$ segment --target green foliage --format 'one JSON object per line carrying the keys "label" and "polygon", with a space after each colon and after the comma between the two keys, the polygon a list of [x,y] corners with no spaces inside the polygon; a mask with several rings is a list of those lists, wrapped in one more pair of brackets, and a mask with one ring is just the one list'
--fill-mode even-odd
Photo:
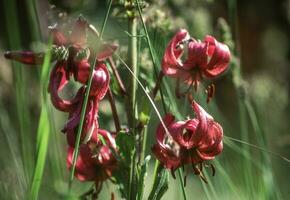
{"label": "green foliage", "polygon": [[[50,124],[46,122],[50,121],[49,120],[49,107],[47,103],[47,95],[46,89],[48,85],[49,70],[51,57],[51,52],[47,50],[42,68],[41,79],[42,87],[42,104],[41,111],[37,133],[37,140],[36,144],[37,154],[37,160],[33,178],[29,199],[38,199],[38,195],[43,175],[49,141],[50,131]],[[51,46],[51,39],[50,42],[49,46]]]}
{"label": "green foliage", "polygon": [[137,169],[138,186],[137,193],[137,200],[142,200],[143,198],[144,189],[145,185],[145,179],[147,175],[147,171],[149,162],[151,158],[151,156],[147,156],[141,164],[138,164]]}
{"label": "green foliage", "polygon": [[156,167],[155,172],[157,175],[155,180],[154,181],[152,189],[148,198],[148,200],[160,200],[165,193],[168,189],[168,185],[169,181],[168,176],[169,176],[168,171],[161,166],[157,160],[155,167]]}
{"label": "green foliage", "polygon": [[128,199],[129,183],[129,179],[131,166],[131,162],[134,154],[134,150],[135,144],[134,137],[124,132],[119,132],[116,138],[116,143],[118,151],[118,155],[120,155],[120,160],[118,168],[119,169],[114,172],[113,176],[115,179],[121,193],[122,197]]}

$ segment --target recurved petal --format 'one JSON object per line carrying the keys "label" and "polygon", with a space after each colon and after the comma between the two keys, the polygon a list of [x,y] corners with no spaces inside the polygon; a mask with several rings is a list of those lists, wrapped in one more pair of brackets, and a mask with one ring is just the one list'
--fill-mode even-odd
{"label": "recurved petal", "polygon": [[53,40],[53,44],[57,45],[58,46],[66,46],[68,43],[67,39],[65,35],[60,29],[55,26],[51,27],[49,27],[51,35],[52,35]]}
{"label": "recurved petal", "polygon": [[[75,168],[75,176],[81,181],[93,181],[97,176],[97,171],[95,166],[92,160],[92,154],[88,146],[84,145],[81,145]],[[70,169],[72,167],[73,161],[73,156],[74,148],[70,147],[68,148],[67,163],[67,167]]]}
{"label": "recurved petal", "polygon": [[87,36],[86,31],[88,26],[88,22],[81,16],[75,21],[70,38],[70,41],[73,46],[78,47],[84,47],[87,41]]}
{"label": "recurved petal", "polygon": [[164,142],[165,130],[164,126],[168,129],[169,126],[173,123],[175,119],[174,115],[173,115],[170,113],[169,113],[162,118],[164,119],[162,119],[164,124],[163,124],[160,122],[156,130],[156,140],[161,146],[165,145],[163,144]]}
{"label": "recurved petal", "polygon": [[64,112],[68,112],[71,108],[74,102],[71,100],[65,100],[60,97],[58,93],[68,82],[67,75],[66,77],[66,72],[64,68],[65,64],[64,62],[57,62],[55,66],[51,72],[50,77],[49,84],[49,88],[48,88],[51,98],[51,100],[54,106],[59,110]]}
{"label": "recurved petal", "polygon": [[102,135],[105,139],[107,143],[107,145],[108,145],[112,148],[116,150],[117,147],[116,146],[115,138],[110,132],[103,129],[99,129],[98,132],[98,134]]}
{"label": "recurved petal", "polygon": [[178,31],[172,39],[166,49],[162,60],[162,70],[165,75],[175,75],[178,70],[178,67],[182,66],[183,64],[180,58],[183,52],[183,49],[179,46],[183,40],[184,40],[190,37],[187,31],[188,30],[182,29]]}
{"label": "recurved petal", "polygon": [[[195,121],[189,120],[185,121],[179,121],[171,124],[169,128],[169,131],[174,140],[182,147],[189,149],[194,145],[194,141],[190,140],[191,137],[192,139],[192,135],[195,134],[195,129],[197,124]],[[194,125],[195,127],[193,127]],[[193,124],[194,123],[196,124]]]}
{"label": "recurved petal", "polygon": [[90,95],[95,96],[100,100],[104,98],[108,89],[110,81],[110,76],[105,64],[103,63],[97,63],[95,67],[95,69],[93,73],[93,78],[90,93]]}
{"label": "recurved petal", "polygon": [[86,84],[89,78],[90,69],[90,65],[88,61],[88,59],[83,59],[79,61],[77,61],[74,63],[76,67],[76,69],[74,75],[75,80],[78,81],[83,84]]}
{"label": "recurved petal", "polygon": [[213,37],[209,36],[206,36],[205,41],[203,41],[209,45],[208,51],[208,55],[211,57],[208,64],[207,65],[206,69],[203,72],[206,77],[210,78],[214,78],[222,74],[228,67],[230,60],[230,52],[228,46],[217,41]]}
{"label": "recurved petal", "polygon": [[99,61],[103,61],[107,59],[108,58],[113,55],[113,53],[117,50],[118,46],[117,44],[109,44],[103,43],[105,44],[102,44],[100,49],[98,50],[97,55],[97,60]]}
{"label": "recurved petal", "polygon": [[7,51],[9,52],[5,52],[4,57],[5,55],[5,58],[19,62],[24,64],[33,65],[38,65],[43,63],[45,53],[36,53],[29,51]]}
{"label": "recurved petal", "polygon": [[215,156],[216,156],[222,152],[223,148],[223,142],[220,142],[220,143],[210,150],[206,151],[201,151],[197,150],[197,153],[199,157],[203,160],[211,160],[215,158]]}
{"label": "recurved petal", "polygon": [[157,143],[152,147],[152,151],[156,157],[161,163],[165,168],[170,169],[174,171],[176,169],[181,166],[182,157],[180,157],[176,156],[174,152],[169,149],[165,148],[164,148]]}
{"label": "recurved petal", "polygon": [[207,131],[202,138],[202,139],[199,144],[199,146],[198,148],[200,152],[210,152],[214,149],[222,142],[223,134],[223,130],[221,126],[216,122],[215,121],[211,121],[208,123],[208,127]]}
{"label": "recurved petal", "polygon": [[205,133],[207,132],[208,124],[208,120],[213,120],[213,119],[199,104],[194,101],[192,103],[192,107],[196,115],[198,120],[199,120],[198,128],[196,128],[202,133],[200,134]]}

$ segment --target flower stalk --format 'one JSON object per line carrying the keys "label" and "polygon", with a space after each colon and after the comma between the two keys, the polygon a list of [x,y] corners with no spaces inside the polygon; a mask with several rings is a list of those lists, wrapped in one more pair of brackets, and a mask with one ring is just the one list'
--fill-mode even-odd
{"label": "flower stalk", "polygon": [[[128,62],[127,60],[128,65],[132,71],[133,73],[137,75],[137,38],[133,36],[137,35],[137,19],[133,16],[129,16],[128,21],[128,31],[132,36],[133,37],[129,36],[128,55]],[[134,77],[133,76],[129,76],[128,85],[128,104],[127,106],[128,110],[127,114],[129,127],[134,129],[135,111],[135,103],[136,97],[137,83]]]}
{"label": "flower stalk", "polygon": [[117,111],[115,103],[115,100],[112,92],[110,88],[108,88],[107,94],[106,94],[108,99],[110,103],[111,108],[113,117],[116,130],[117,134],[121,129],[120,122]]}

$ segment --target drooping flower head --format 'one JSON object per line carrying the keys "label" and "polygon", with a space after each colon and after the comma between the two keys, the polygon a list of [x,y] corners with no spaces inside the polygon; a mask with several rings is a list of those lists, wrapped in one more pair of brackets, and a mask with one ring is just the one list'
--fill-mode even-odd
{"label": "drooping flower head", "polygon": [[[198,84],[204,76],[205,78],[211,79],[215,78],[222,74],[227,68],[230,60],[230,53],[229,49],[226,45],[219,42],[213,37],[208,35],[204,38],[203,43],[192,38],[191,38],[187,30],[181,28],[175,35],[170,42],[165,51],[162,62],[162,70],[165,75],[181,79],[183,81],[189,84]],[[185,56],[183,55],[187,48],[187,55]],[[183,60],[183,56],[185,57]]]}
{"label": "drooping flower head", "polygon": [[[88,82],[90,70],[90,64],[89,62],[91,51],[87,43],[87,36],[88,22],[83,17],[79,17],[72,26],[71,33],[64,33],[59,27],[55,26],[50,27],[51,34],[53,38],[53,45],[51,50],[52,56],[51,61],[56,61],[56,62],[50,74],[49,91],[53,105],[58,109],[65,112],[69,112],[70,108],[75,102],[61,98],[58,94],[69,81],[71,76],[73,76],[75,80],[85,85]],[[109,81],[109,73],[102,61],[110,57],[117,47],[117,45],[102,43],[95,55],[98,62],[97,62],[93,72],[93,80],[91,94],[98,96],[99,101],[103,98],[107,90]],[[15,52],[6,52],[4,57],[26,64],[34,65],[42,63],[45,53],[36,53],[29,51],[17,51]]]}
{"label": "drooping flower head", "polygon": [[[163,120],[168,131],[170,135],[170,140],[169,141],[164,128],[161,123],[157,128],[156,135],[157,144],[153,145],[153,152],[157,158],[165,167],[173,171],[177,168],[182,166],[188,164],[192,165],[194,170],[197,170],[196,165],[201,164],[205,161],[212,160],[214,159],[216,155],[220,154],[223,148],[222,138],[223,136],[223,131],[221,126],[199,105],[195,102],[192,102],[192,107],[196,115],[196,118],[190,119],[183,121],[175,121],[175,117],[171,114],[166,115]],[[173,146],[170,144],[176,144]]]}
{"label": "drooping flower head", "polygon": [[[96,184],[96,188],[98,192],[98,187],[101,187],[103,181],[112,176],[113,171],[117,168],[117,162],[111,150],[116,150],[115,137],[114,135],[107,131],[102,129],[100,129],[94,133],[92,137],[88,143],[80,145],[79,154],[76,162],[75,171],[75,175],[78,180],[83,181],[94,181]],[[74,148],[69,146],[67,157],[67,167],[70,169],[73,163],[73,156]],[[97,135],[101,135],[107,144],[103,144],[98,138],[100,137]]]}

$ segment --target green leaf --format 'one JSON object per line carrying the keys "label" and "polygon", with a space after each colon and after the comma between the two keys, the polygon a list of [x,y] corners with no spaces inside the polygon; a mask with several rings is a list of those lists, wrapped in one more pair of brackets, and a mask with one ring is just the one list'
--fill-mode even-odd
{"label": "green leaf", "polygon": [[137,198],[138,200],[142,200],[143,198],[144,189],[145,183],[145,179],[147,175],[147,171],[149,160],[150,162],[151,157],[149,154],[144,160],[144,162],[139,165],[138,166],[138,172],[137,170],[138,176],[138,181]]}
{"label": "green leaf", "polygon": [[157,172],[158,174],[154,182],[153,187],[148,198],[148,200],[160,200],[163,195],[164,195],[168,188],[168,174],[167,170],[166,170],[159,164],[158,163]]}
{"label": "green leaf", "polygon": [[134,144],[134,138],[133,136],[128,134],[124,132],[119,132],[116,138],[116,146],[117,144],[119,154],[123,160],[125,165],[130,166],[130,164],[134,149],[135,145]]}
{"label": "green leaf", "polygon": [[[42,87],[42,104],[37,133],[37,160],[32,183],[29,196],[29,199],[38,199],[38,195],[41,184],[42,179],[45,165],[46,158],[50,136],[50,127],[48,122],[50,121],[49,116],[49,107],[47,103],[47,94],[46,96],[47,91],[46,90],[48,81],[49,73],[49,69],[51,56],[50,51],[47,51],[44,62],[42,66],[41,79]],[[51,45],[52,41],[50,38],[49,45]]]}
{"label": "green leaf", "polygon": [[115,179],[117,185],[121,194],[122,198],[128,199],[129,183],[130,172],[131,166],[130,166],[132,158],[134,154],[135,141],[133,136],[121,131],[122,132],[119,132],[116,138],[116,145],[117,145],[120,162],[119,163],[118,170],[114,171],[113,176]]}
{"label": "green leaf", "polygon": [[[151,102],[145,101],[140,101],[142,102],[140,108],[141,108],[140,110],[139,119],[140,123],[144,126],[144,125],[148,124],[149,121],[152,108],[151,104],[149,103]],[[146,89],[148,92],[147,88]]]}

